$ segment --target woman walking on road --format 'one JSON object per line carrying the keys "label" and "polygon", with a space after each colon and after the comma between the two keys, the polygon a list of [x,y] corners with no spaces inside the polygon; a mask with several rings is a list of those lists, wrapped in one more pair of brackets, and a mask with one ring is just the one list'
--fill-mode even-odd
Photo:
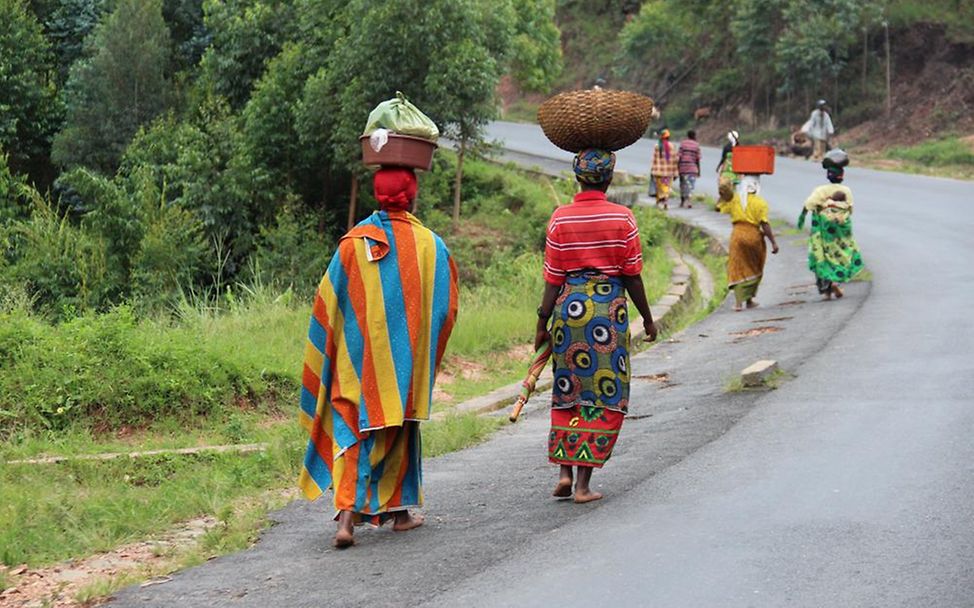
{"label": "woman walking on road", "polygon": [[681,207],[693,208],[691,198],[695,183],[700,174],[701,151],[696,139],[696,134],[694,130],[687,131],[687,137],[680,144],[678,154],[678,168],[680,183]]}
{"label": "woman walking on road", "polygon": [[340,549],[353,545],[353,525],[365,522],[379,525],[392,518],[394,531],[405,531],[423,524],[423,518],[406,510],[423,504],[419,422],[429,418],[433,383],[456,318],[458,297],[456,267],[443,241],[408,211],[417,193],[417,180],[411,168],[381,168],[374,174],[374,195],[381,208],[343,236],[315,295],[305,354],[299,418],[310,437],[299,484],[308,499],[314,500],[332,486],[338,527],[333,544]]}
{"label": "woman walking on road", "polygon": [[848,163],[848,156],[843,150],[835,149],[827,154],[822,164],[826,171],[829,184],[817,187],[808,198],[798,219],[797,228],[802,229],[808,212],[812,213],[810,230],[808,259],[809,269],[815,274],[818,291],[825,299],[840,298],[844,295],[837,283],[847,282],[863,269],[862,258],[852,232],[851,216],[853,209],[853,197],[850,189],[840,183],[844,180],[844,168]]}
{"label": "woman walking on road", "polygon": [[642,316],[647,342],[655,339],[657,334],[641,279],[642,255],[638,229],[631,210],[606,200],[605,193],[612,179],[615,157],[612,152],[591,148],[577,152],[572,166],[581,189],[570,204],[555,209],[547,227],[544,269],[545,286],[538,312],[535,349],[551,339],[554,369],[548,461],[560,465],[560,478],[552,494],[557,497],[572,497],[577,504],[601,499],[603,495],[590,489],[592,470],[601,467],[610,457],[628,407],[630,374],[629,359],[629,327],[627,293]]}
{"label": "woman walking on road", "polygon": [[668,211],[668,202],[672,181],[679,176],[676,152],[670,140],[670,133],[668,129],[663,129],[657,144],[654,148],[651,166],[651,178],[655,181],[657,206]]}
{"label": "woman walking on road", "polygon": [[744,307],[751,308],[757,307],[758,303],[754,299],[761,281],[766,258],[765,238],[772,244],[772,254],[777,254],[779,249],[768,220],[768,203],[759,196],[760,184],[758,175],[745,175],[742,179],[739,192],[735,190],[730,182],[725,182],[720,185],[720,197],[717,204],[719,211],[730,215],[733,224],[727,265],[728,287],[733,290],[736,301],[734,311],[741,311]]}
{"label": "woman walking on road", "polygon": [[739,178],[732,168],[732,164],[733,148],[739,144],[739,132],[731,130],[727,134],[728,143],[722,148],[721,159],[716,169],[718,176],[718,186],[724,183],[729,183],[735,187],[739,184]]}

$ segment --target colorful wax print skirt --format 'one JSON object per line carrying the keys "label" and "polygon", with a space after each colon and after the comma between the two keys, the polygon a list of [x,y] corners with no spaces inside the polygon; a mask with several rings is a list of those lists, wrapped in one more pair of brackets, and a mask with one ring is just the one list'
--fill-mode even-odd
{"label": "colorful wax print skirt", "polygon": [[380,525],[392,516],[394,512],[422,505],[421,443],[418,422],[408,421],[402,426],[388,427],[366,432],[365,437],[335,458],[332,472],[335,507],[337,511],[353,511],[355,523],[369,523]]}
{"label": "colorful wax print skirt", "polygon": [[551,409],[551,427],[549,435],[549,461],[555,464],[573,466],[585,466],[599,468],[609,459],[619,434],[625,415],[620,411],[599,407],[583,405],[576,405],[567,409]]}
{"label": "colorful wax print skirt", "polygon": [[863,269],[863,261],[856,242],[852,235],[852,219],[838,220],[829,220],[822,214],[812,214],[808,259],[809,268],[816,276],[818,288],[821,293],[828,291],[833,282],[843,283],[850,280]]}
{"label": "colorful wax print skirt", "polygon": [[727,266],[728,286],[735,291],[735,296],[739,303],[756,295],[758,287],[762,279],[766,256],[766,245],[759,227],[747,222],[740,221],[734,223],[731,235]]}
{"label": "colorful wax print skirt", "polygon": [[570,274],[557,300],[551,328],[554,376],[552,395],[552,440],[549,454],[551,462],[589,466],[599,466],[607,460],[628,407],[630,378],[628,305],[621,279],[592,271]]}

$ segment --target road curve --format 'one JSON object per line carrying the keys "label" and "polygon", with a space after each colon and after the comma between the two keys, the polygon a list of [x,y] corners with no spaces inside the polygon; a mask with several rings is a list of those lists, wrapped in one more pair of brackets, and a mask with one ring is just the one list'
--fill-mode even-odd
{"label": "road curve", "polygon": [[[440,606],[544,606],[569,601],[576,605],[663,606],[905,606],[974,607],[974,320],[974,183],[858,169],[854,159],[846,179],[855,196],[855,233],[873,277],[871,295],[826,346],[802,365],[800,375],[763,399],[726,434],[587,518],[577,519],[429,604]],[[823,171],[812,162],[778,158],[776,174],[761,181],[775,215],[793,222],[811,188],[823,182]],[[495,123],[489,134],[518,151],[571,159],[546,141],[536,126]],[[619,154],[618,167],[645,175],[653,142],[644,140]],[[707,148],[701,188],[714,192],[717,150]],[[807,269],[794,267],[796,280],[807,279]]]}
{"label": "road curve", "polygon": [[[424,462],[427,525],[402,535],[385,529],[356,531],[357,546],[344,552],[332,549],[331,501],[296,501],[270,516],[275,523],[250,550],[217,558],[152,586],[122,589],[110,605],[137,608],[212,608],[432,606],[546,606],[559,604],[680,607],[905,606],[969,607],[974,605],[974,450],[972,446],[972,324],[965,311],[972,301],[971,184],[851,170],[849,183],[856,195],[856,232],[875,282],[851,284],[841,302],[819,303],[804,264],[804,247],[795,235],[781,235],[782,251],[769,261],[761,289],[762,308],[737,314],[724,307],[671,340],[634,356],[630,414],[609,465],[592,479],[606,499],[583,506],[554,500],[548,495],[556,472],[546,461],[546,395],[534,397],[523,420],[497,433],[489,442]],[[777,175],[764,180],[765,194],[778,215],[792,219],[822,172],[811,164],[782,160]],[[753,360],[771,355],[798,376],[773,393],[725,393],[726,380]],[[544,153],[547,144],[536,127],[499,124],[491,130],[530,154]],[[726,217],[699,208],[672,212],[711,229],[728,232]],[[620,167],[638,172],[649,164],[649,141],[620,154]],[[712,189],[715,151],[707,149],[703,187]]]}

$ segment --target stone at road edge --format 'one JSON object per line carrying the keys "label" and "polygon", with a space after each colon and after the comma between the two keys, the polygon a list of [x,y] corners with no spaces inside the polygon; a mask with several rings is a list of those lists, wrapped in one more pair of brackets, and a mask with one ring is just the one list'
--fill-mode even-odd
{"label": "stone at road edge", "polygon": [[745,368],[741,373],[742,381],[744,386],[749,387],[761,386],[766,379],[778,368],[776,360],[760,360]]}

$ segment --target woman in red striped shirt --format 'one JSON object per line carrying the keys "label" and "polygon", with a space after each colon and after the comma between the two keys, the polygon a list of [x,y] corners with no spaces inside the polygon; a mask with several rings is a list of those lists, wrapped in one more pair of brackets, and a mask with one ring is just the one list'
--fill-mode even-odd
{"label": "woman in red striped shirt", "polygon": [[631,210],[608,201],[605,195],[612,178],[615,154],[601,149],[586,149],[577,154],[572,165],[581,189],[570,204],[555,209],[548,224],[544,268],[545,287],[538,313],[535,349],[551,339],[554,374],[548,461],[560,465],[560,477],[553,493],[554,497],[573,497],[576,504],[601,499],[602,495],[589,489],[592,471],[608,461],[628,409],[630,373],[629,360],[630,343],[627,292],[641,315],[647,341],[655,340],[657,334],[641,278],[642,256],[638,229]]}

